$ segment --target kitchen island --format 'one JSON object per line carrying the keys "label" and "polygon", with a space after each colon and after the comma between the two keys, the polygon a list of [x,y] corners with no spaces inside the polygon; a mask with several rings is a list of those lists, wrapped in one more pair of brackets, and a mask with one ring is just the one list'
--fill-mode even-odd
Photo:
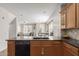
{"label": "kitchen island", "polygon": [[34,39],[20,40],[22,39],[14,40],[7,40],[7,47],[8,51],[6,52],[8,52],[8,56],[78,56],[79,54],[78,50],[79,52],[79,41],[74,39],[68,38],[62,38],[62,40],[56,40],[52,39],[54,40],[46,39]]}
{"label": "kitchen island", "polygon": [[60,40],[55,40],[43,39],[39,40],[41,39],[32,39],[28,40],[7,40],[8,51],[6,52],[8,52],[8,56],[61,56],[62,54],[62,41]]}

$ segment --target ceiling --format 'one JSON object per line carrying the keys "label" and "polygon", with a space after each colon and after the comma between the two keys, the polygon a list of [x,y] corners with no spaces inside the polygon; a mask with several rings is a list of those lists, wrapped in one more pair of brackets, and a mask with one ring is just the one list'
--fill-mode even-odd
{"label": "ceiling", "polygon": [[19,22],[46,22],[51,15],[54,11],[55,10],[57,5],[59,4],[56,3],[0,3],[0,7],[4,7],[6,9],[10,12],[14,14],[14,16],[15,14]]}

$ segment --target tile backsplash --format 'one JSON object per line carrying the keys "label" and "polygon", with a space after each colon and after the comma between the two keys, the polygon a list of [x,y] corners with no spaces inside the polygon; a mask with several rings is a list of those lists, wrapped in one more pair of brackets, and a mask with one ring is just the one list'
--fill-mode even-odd
{"label": "tile backsplash", "polygon": [[70,29],[72,30],[68,30],[67,33],[70,38],[74,39],[79,40],[79,29]]}

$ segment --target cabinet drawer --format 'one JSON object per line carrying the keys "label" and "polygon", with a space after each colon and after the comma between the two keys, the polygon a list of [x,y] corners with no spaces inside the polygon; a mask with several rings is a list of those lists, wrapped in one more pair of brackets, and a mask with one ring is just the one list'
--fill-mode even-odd
{"label": "cabinet drawer", "polygon": [[34,41],[30,41],[30,45],[36,46],[40,46],[41,44],[42,43],[38,40],[39,41],[35,40]]}
{"label": "cabinet drawer", "polygon": [[8,44],[15,44],[15,41],[9,41]]}
{"label": "cabinet drawer", "polygon": [[52,41],[41,41],[42,46],[52,46]]}
{"label": "cabinet drawer", "polygon": [[53,42],[51,43],[56,45],[57,44],[58,45],[62,43],[60,39],[59,41],[51,41]]}
{"label": "cabinet drawer", "polygon": [[51,41],[42,41],[42,45],[57,45],[61,44],[61,41],[53,41],[49,40]]}
{"label": "cabinet drawer", "polygon": [[61,41],[48,40],[37,40],[39,41],[35,40],[37,41],[33,40],[35,41],[30,41],[30,45],[37,46],[49,46],[56,45],[60,45],[61,43]]}

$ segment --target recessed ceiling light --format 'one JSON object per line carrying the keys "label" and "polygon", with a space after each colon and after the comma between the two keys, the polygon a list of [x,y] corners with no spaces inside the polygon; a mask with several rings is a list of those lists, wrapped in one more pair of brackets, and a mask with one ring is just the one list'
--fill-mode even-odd
{"label": "recessed ceiling light", "polygon": [[44,15],[46,12],[47,11],[43,11]]}
{"label": "recessed ceiling light", "polygon": [[5,19],[4,15],[3,17],[2,15],[2,19]]}
{"label": "recessed ceiling light", "polygon": [[23,14],[19,15],[22,16],[23,16]]}

